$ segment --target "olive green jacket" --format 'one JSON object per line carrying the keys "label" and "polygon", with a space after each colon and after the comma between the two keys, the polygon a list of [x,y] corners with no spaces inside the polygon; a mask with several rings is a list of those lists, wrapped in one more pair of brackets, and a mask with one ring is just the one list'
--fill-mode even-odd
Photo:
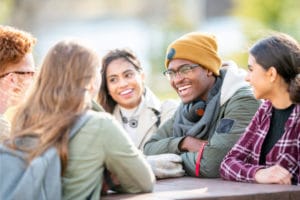
{"label": "olive green jacket", "polygon": [[[104,169],[106,168],[117,177],[121,185],[121,191],[130,193],[151,192],[155,182],[155,178],[151,168],[140,151],[133,144],[127,134],[120,125],[110,114],[103,112],[92,112],[92,117],[83,126],[70,142],[69,145],[69,155],[67,168],[65,173],[62,178],[63,182],[63,199],[70,199],[74,200],[89,199],[95,200],[100,199],[100,195],[102,186]],[[92,109],[101,111],[101,108],[95,104]]]}
{"label": "olive green jacket", "polygon": [[[221,91],[220,108],[217,119],[212,123],[214,127],[210,129],[208,134],[209,136],[208,143],[205,147],[203,153],[200,163],[200,177],[219,177],[219,167],[222,160],[227,153],[239,138],[247,126],[257,110],[259,106],[260,102],[255,99],[249,85],[243,81],[245,73],[237,69],[228,67],[230,68],[227,72],[224,79]],[[174,137],[173,132],[173,127],[175,116],[181,112],[177,110],[173,117],[163,124],[151,138],[146,143],[144,147],[144,154],[149,155],[168,153],[173,153],[181,155],[183,162],[183,166],[187,174],[191,176],[196,176],[195,172],[196,160],[199,152],[181,152],[178,147],[179,143],[187,135],[183,135],[179,137]],[[234,121],[233,125],[229,131],[225,132],[219,132],[220,128],[218,126],[222,119],[230,119]],[[178,108],[181,109],[182,105]]]}

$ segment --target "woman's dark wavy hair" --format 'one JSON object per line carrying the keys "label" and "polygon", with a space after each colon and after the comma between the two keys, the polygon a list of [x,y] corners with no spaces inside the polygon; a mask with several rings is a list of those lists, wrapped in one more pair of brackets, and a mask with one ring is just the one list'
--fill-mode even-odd
{"label": "woman's dark wavy hair", "polygon": [[253,45],[250,50],[250,54],[255,58],[257,63],[263,67],[266,70],[273,66],[284,80],[289,86],[288,91],[289,91],[291,100],[295,103],[300,103],[300,45],[295,39],[288,35],[283,33],[277,33],[260,40]]}
{"label": "woman's dark wavy hair", "polygon": [[115,49],[110,51],[103,57],[102,62],[101,76],[102,76],[101,84],[97,99],[97,102],[103,107],[106,112],[112,113],[117,103],[110,95],[108,90],[106,77],[107,69],[110,63],[115,60],[119,59],[123,59],[128,62],[132,64],[139,73],[143,70],[141,66],[140,62],[134,53],[130,49],[124,48],[126,49]]}

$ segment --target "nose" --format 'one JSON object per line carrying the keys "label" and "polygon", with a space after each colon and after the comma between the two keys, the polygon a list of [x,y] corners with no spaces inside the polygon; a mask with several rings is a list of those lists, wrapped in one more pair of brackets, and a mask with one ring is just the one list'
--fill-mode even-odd
{"label": "nose", "polygon": [[172,81],[173,84],[176,85],[181,82],[184,78],[182,75],[177,72],[171,81]]}
{"label": "nose", "polygon": [[175,82],[180,82],[184,77],[181,73],[177,72],[176,73],[173,78],[172,80]]}
{"label": "nose", "polygon": [[120,78],[119,82],[119,86],[122,87],[129,85],[128,84],[127,80],[123,78]]}
{"label": "nose", "polygon": [[250,82],[250,76],[249,72],[248,72],[245,77],[244,79],[246,82]]}

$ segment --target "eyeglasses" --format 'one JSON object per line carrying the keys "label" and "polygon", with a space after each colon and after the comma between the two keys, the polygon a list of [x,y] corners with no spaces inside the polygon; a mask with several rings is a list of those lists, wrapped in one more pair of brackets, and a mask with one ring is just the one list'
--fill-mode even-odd
{"label": "eyeglasses", "polygon": [[6,76],[11,73],[13,73],[21,75],[28,75],[33,76],[35,72],[31,71],[30,72],[18,71],[11,71],[13,72],[8,72],[4,74],[0,75],[0,79]]}
{"label": "eyeglasses", "polygon": [[162,73],[169,79],[167,80],[172,80],[177,76],[175,75],[179,75],[181,77],[186,77],[189,73],[190,72],[195,68],[197,67],[201,67],[200,65],[196,64],[183,64],[185,65],[181,65],[177,71],[171,70],[167,70]]}

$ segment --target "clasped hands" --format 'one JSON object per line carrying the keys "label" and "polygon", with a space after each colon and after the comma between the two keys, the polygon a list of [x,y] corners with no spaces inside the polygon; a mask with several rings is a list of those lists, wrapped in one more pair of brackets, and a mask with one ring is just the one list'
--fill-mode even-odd
{"label": "clasped hands", "polygon": [[276,184],[292,185],[291,180],[292,176],[288,170],[284,168],[279,165],[275,165],[267,168],[261,169],[260,169],[256,172],[255,177],[254,177],[257,183],[262,183],[267,184],[271,183]]}
{"label": "clasped hands", "polygon": [[[147,156],[146,158],[148,162],[151,166],[154,173],[157,178],[164,178],[177,177],[184,176],[185,172],[182,165],[182,159],[180,155],[174,154],[169,153],[167,154],[163,154]],[[207,141],[198,139],[190,136],[187,136],[180,142],[179,147],[180,151],[197,152],[198,152],[202,145],[207,143]]]}
{"label": "clasped hands", "polygon": [[156,178],[161,179],[165,178],[178,177],[184,176],[185,172],[183,169],[181,156],[180,156],[176,154],[166,153],[168,154],[163,154],[153,155],[147,156],[146,159],[150,165],[156,177]]}
{"label": "clasped hands", "polygon": [[191,136],[188,136],[183,139],[182,140],[179,144],[179,147],[180,151],[194,152],[198,152],[201,147],[205,144],[207,144],[207,141],[205,140],[201,140],[197,138],[195,138]]}

